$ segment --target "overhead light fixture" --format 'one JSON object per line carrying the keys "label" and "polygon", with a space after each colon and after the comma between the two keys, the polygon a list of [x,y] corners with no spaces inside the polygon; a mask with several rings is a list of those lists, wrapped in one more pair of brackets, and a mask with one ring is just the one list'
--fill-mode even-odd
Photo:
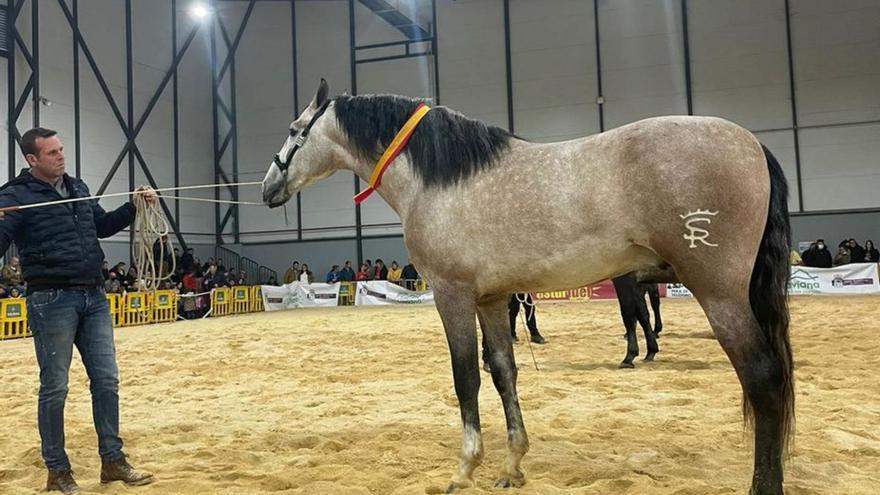
{"label": "overhead light fixture", "polygon": [[189,8],[189,13],[191,17],[197,20],[203,20],[209,16],[210,12],[209,8],[202,3],[195,3]]}

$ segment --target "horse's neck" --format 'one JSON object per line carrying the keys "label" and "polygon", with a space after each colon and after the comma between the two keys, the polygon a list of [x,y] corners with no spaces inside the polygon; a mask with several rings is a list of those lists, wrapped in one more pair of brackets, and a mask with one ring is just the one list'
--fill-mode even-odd
{"label": "horse's neck", "polygon": [[[407,155],[402,153],[391,163],[382,177],[381,183],[373,194],[378,194],[398,215],[403,222],[407,212],[421,189],[421,185],[414,173]],[[368,184],[376,164],[367,160],[357,159],[352,171]],[[362,185],[361,190],[366,186]]]}

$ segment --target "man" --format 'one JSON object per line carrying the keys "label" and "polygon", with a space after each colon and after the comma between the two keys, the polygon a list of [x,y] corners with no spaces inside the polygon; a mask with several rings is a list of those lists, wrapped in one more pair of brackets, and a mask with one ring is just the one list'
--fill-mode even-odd
{"label": "man", "polygon": [[23,279],[20,267],[20,261],[18,257],[12,257],[9,263],[3,266],[2,271],[0,271],[0,282],[11,287],[21,287],[23,283]]}
{"label": "man", "polygon": [[195,261],[193,253],[193,248],[187,248],[181,258],[180,264],[182,269],[186,272],[193,271],[195,266]]}
{"label": "man", "polygon": [[848,241],[849,252],[850,256],[850,263],[859,263],[864,261],[865,257],[865,249],[861,246],[858,243],[854,238],[850,238]]}
{"label": "man", "polygon": [[352,267],[351,260],[346,260],[343,268],[340,273],[340,281],[346,282],[350,282],[355,280],[355,273]]}
{"label": "man", "polygon": [[820,268],[832,268],[832,255],[828,250],[823,239],[819,239],[811,245],[810,249],[804,253],[802,257],[805,266]]}
{"label": "man", "polygon": [[284,279],[284,284],[289,284],[298,280],[300,273],[299,261],[293,261],[291,267],[285,272]]}
{"label": "man", "polygon": [[[118,373],[110,314],[103,287],[101,268],[104,256],[97,239],[111,236],[133,223],[136,210],[130,202],[113,211],[105,212],[94,199],[9,212],[0,215],[0,252],[5,252],[13,241],[21,253],[23,278],[27,285],[28,322],[33,335],[40,376],[38,423],[42,444],[42,456],[48,469],[47,490],[59,490],[66,494],[77,493],[79,489],[72,476],[70,463],[65,451],[64,407],[68,389],[68,374],[74,344],[78,349],[90,380],[94,421],[98,437],[99,453],[102,460],[101,483],[122,481],[130,485],[143,485],[153,481],[152,475],[134,470],[126,459],[119,436]],[[28,131],[21,137],[21,148],[30,168],[0,188],[0,207],[16,206],[91,195],[85,183],[66,174],[63,148],[54,130],[36,128]],[[150,188],[140,188],[135,193],[153,204],[158,198]]]}

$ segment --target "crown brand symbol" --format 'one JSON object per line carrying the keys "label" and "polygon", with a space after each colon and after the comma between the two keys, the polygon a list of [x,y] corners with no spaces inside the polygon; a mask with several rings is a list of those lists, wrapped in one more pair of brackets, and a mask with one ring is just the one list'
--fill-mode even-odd
{"label": "crown brand symbol", "polygon": [[683,238],[690,241],[689,248],[693,249],[697,247],[697,242],[710,247],[717,247],[717,244],[712,243],[707,240],[710,234],[707,229],[696,225],[698,223],[705,223],[707,228],[712,222],[711,217],[715,216],[720,212],[714,211],[697,209],[696,211],[690,211],[684,215],[679,215],[681,219],[685,220],[685,226],[689,233],[683,234]]}

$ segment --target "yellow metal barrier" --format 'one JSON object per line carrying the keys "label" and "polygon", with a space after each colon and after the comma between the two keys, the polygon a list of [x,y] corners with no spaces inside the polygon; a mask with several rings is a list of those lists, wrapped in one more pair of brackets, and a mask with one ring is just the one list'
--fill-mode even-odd
{"label": "yellow metal barrier", "polygon": [[124,313],[122,310],[122,296],[119,294],[112,293],[114,294],[105,294],[108,301],[112,324],[114,328],[120,327],[124,325]]}
{"label": "yellow metal barrier", "polygon": [[356,282],[340,282],[340,287],[338,301],[338,306],[345,306],[354,305],[355,301],[356,287]]}
{"label": "yellow metal barrier", "polygon": [[2,331],[0,331],[0,340],[26,337],[31,335],[27,323],[27,316],[26,303],[25,299],[19,298],[4,299],[0,303],[0,319],[2,319]]}
{"label": "yellow metal barrier", "polygon": [[123,326],[130,326],[147,324],[152,321],[152,311],[151,298],[149,293],[131,292],[124,295],[123,316]]}
{"label": "yellow metal barrier", "polygon": [[231,291],[227,288],[216,288],[211,290],[211,316],[214,317],[229,315],[231,311]]}
{"label": "yellow metal barrier", "polygon": [[250,312],[260,312],[264,311],[264,307],[263,302],[261,286],[251,286],[250,303]]}
{"label": "yellow metal barrier", "polygon": [[241,314],[250,312],[250,296],[251,291],[249,287],[245,286],[233,286],[232,291],[233,296],[232,303],[232,313],[237,314]]}
{"label": "yellow metal barrier", "polygon": [[177,320],[178,309],[177,306],[177,294],[173,291],[167,290],[153,292],[153,313],[152,322],[172,322]]}

